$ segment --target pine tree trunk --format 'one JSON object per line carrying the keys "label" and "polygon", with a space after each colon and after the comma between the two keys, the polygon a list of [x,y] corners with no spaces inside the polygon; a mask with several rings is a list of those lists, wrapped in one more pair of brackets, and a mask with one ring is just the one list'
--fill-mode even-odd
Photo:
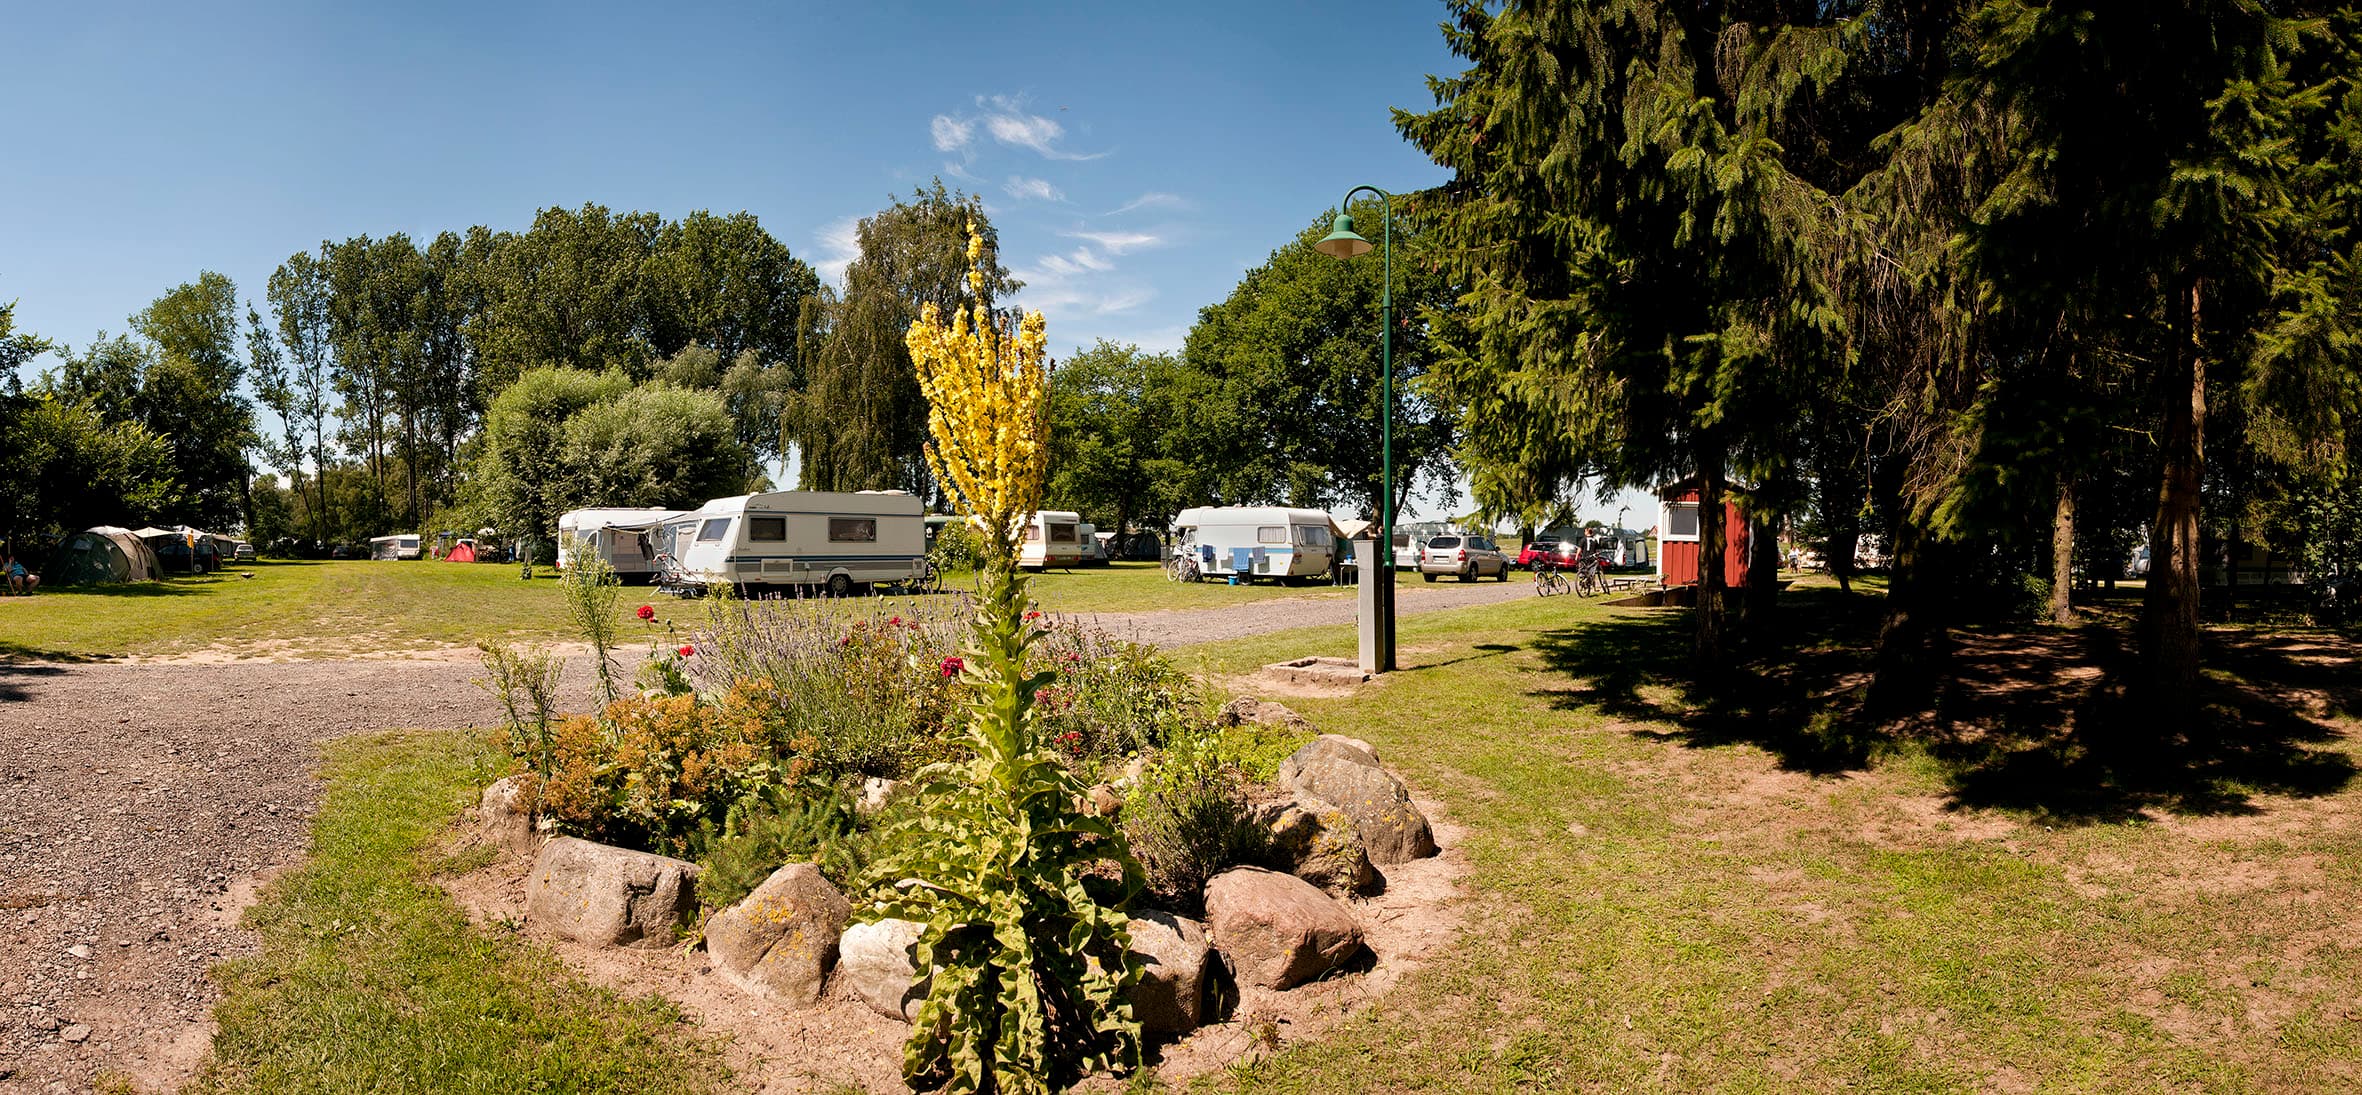
{"label": "pine tree trunk", "polygon": [[2051,582],[2049,614],[2052,623],[2062,626],[2073,622],[2071,599],[2073,576],[2072,560],[2075,529],[2074,481],[2071,475],[2062,474],[2059,483],[2051,546]]}
{"label": "pine tree trunk", "polygon": [[1890,716],[1923,709],[1930,703],[1945,649],[1940,641],[1943,625],[1938,599],[1940,566],[1936,551],[1917,522],[1908,516],[1897,522],[1889,555],[1889,591],[1885,599],[1886,613],[1880,631],[1868,699],[1872,711]]}
{"label": "pine tree trunk", "polygon": [[1724,449],[1718,438],[1709,433],[1700,437],[1697,448],[1700,490],[1698,516],[1699,544],[1697,598],[1695,609],[1694,670],[1697,681],[1709,695],[1718,689],[1725,660],[1725,590]]}
{"label": "pine tree trunk", "polygon": [[2145,695],[2152,714],[2163,719],[2183,719],[2196,714],[2200,656],[2199,645],[2198,524],[2203,463],[2203,421],[2206,407],[2205,362],[2196,342],[2201,320],[2200,285],[2190,287],[2185,305],[2178,301],[2164,390],[2163,461],[2142,627]]}

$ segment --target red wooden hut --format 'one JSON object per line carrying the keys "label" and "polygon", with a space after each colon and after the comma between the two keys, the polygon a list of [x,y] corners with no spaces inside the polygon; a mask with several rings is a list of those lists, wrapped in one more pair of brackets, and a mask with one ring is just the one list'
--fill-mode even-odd
{"label": "red wooden hut", "polygon": [[[1660,513],[1658,524],[1658,577],[1665,586],[1692,585],[1699,581],[1701,555],[1699,510],[1700,484],[1695,477],[1665,486],[1659,491]],[[1750,551],[1752,538],[1773,536],[1768,525],[1746,519],[1734,503],[1724,501],[1722,565],[1726,587],[1736,589],[1748,584]]]}

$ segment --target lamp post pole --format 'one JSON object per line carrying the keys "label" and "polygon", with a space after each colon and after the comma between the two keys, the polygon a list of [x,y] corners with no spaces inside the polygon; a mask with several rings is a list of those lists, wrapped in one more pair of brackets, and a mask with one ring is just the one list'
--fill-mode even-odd
{"label": "lamp post pole", "polygon": [[1391,429],[1393,412],[1391,353],[1391,196],[1377,187],[1362,185],[1349,190],[1339,205],[1331,234],[1313,245],[1317,251],[1342,259],[1368,253],[1372,244],[1354,231],[1349,210],[1353,196],[1367,190],[1381,201],[1381,362],[1382,372],[1380,518],[1380,536],[1375,545],[1378,567],[1363,566],[1362,580],[1368,591],[1370,610],[1366,628],[1362,670],[1375,674],[1396,670],[1393,490]]}

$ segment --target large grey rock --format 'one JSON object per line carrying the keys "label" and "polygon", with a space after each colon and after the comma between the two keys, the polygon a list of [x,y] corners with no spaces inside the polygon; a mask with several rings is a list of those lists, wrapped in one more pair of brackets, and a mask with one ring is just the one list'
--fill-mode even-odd
{"label": "large grey rock", "polygon": [[537,928],[593,945],[657,947],[670,945],[697,910],[693,887],[699,869],[693,863],[561,836],[542,846],[527,884],[527,921]]}
{"label": "large grey rock", "polygon": [[1213,955],[1203,923],[1168,913],[1148,910],[1129,919],[1130,949],[1143,959],[1144,975],[1130,996],[1135,1018],[1149,1032],[1185,1034],[1203,1024]]}
{"label": "large grey rock", "polygon": [[518,853],[530,853],[537,842],[530,792],[530,776],[509,776],[495,781],[484,789],[478,808],[478,820],[486,840]]}
{"label": "large grey rock", "polygon": [[1228,958],[1240,984],[1283,990],[1323,975],[1349,959],[1361,949],[1361,932],[1345,906],[1293,875],[1244,866],[1225,871],[1208,882],[1204,900],[1213,944]]}
{"label": "large grey rock", "polygon": [[911,950],[921,934],[922,926],[915,921],[884,919],[870,923],[855,924],[845,929],[838,943],[837,978],[878,1014],[907,1022],[914,1021],[929,988],[929,980],[917,976]]}
{"label": "large grey rock", "polygon": [[1360,841],[1357,824],[1339,808],[1324,801],[1308,798],[1282,805],[1268,823],[1271,864],[1306,881],[1337,897],[1364,896],[1378,892],[1382,881]]}
{"label": "large grey rock", "polygon": [[825,976],[837,958],[839,939],[850,917],[851,906],[811,863],[796,863],[781,867],[745,898],[711,917],[705,928],[706,946],[719,968],[755,993],[798,1006],[808,1006],[818,1001]]}
{"label": "large grey rock", "polygon": [[1278,775],[1278,786],[1297,795],[1333,804],[1353,819],[1360,841],[1370,861],[1381,866],[1432,856],[1437,850],[1428,821],[1414,806],[1401,782],[1377,764],[1374,751],[1351,739],[1326,734],[1303,747],[1282,763]]}

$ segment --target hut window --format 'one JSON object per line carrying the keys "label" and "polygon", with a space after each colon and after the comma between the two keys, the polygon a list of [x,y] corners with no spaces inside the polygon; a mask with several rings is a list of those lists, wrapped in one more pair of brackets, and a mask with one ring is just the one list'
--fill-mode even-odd
{"label": "hut window", "polygon": [[1697,503],[1677,503],[1668,505],[1666,535],[1671,538],[1683,538],[1696,539],[1699,534],[1699,516]]}
{"label": "hut window", "polygon": [[750,541],[773,542],[785,541],[785,517],[750,517],[749,522],[749,537]]}
{"label": "hut window", "polygon": [[875,518],[829,518],[829,541],[834,542],[875,542],[877,538]]}

